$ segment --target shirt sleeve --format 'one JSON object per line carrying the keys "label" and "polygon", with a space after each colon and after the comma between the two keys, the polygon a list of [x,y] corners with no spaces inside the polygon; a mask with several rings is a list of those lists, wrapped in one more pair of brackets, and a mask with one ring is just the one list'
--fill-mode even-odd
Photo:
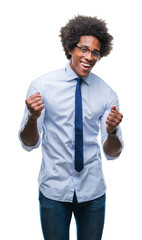
{"label": "shirt sleeve", "polygon": [[[43,122],[44,118],[45,110],[43,109],[40,116],[37,120],[37,125],[39,134],[39,138],[37,143],[33,146],[28,146],[24,144],[20,136],[20,134],[24,128],[28,120],[29,116],[29,114],[30,114],[28,109],[26,105],[25,104],[25,109],[24,114],[20,127],[18,134],[19,139],[22,146],[26,151],[31,151],[36,148],[38,148],[41,142],[41,137]],[[36,93],[36,92],[40,92],[40,93],[42,97],[42,91],[41,84],[39,84],[39,80],[41,79],[37,79],[35,80],[31,83],[26,96],[26,99],[30,96]]]}
{"label": "shirt sleeve", "polygon": [[[120,156],[112,157],[109,156],[104,152],[103,145],[107,138],[108,134],[106,130],[106,123],[107,117],[109,114],[111,110],[112,105],[113,106],[116,106],[117,111],[119,111],[119,102],[118,97],[114,90],[113,90],[110,88],[107,95],[106,100],[105,110],[102,116],[101,117],[100,121],[101,135],[101,142],[103,151],[105,156],[107,160],[113,160],[119,157]],[[124,143],[122,138],[122,134],[120,126],[120,124],[117,129],[116,134],[120,141],[122,145],[122,149],[124,147]]]}

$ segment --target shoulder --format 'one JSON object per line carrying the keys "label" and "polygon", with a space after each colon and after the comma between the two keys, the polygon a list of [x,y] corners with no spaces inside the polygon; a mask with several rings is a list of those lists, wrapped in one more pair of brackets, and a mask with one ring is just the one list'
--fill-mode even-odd
{"label": "shoulder", "polygon": [[118,97],[116,91],[110,86],[101,78],[95,74],[93,73],[92,72],[91,78],[90,82],[91,81],[92,88],[96,90],[98,93],[99,91],[100,96],[101,96],[106,100],[104,101],[109,101],[111,99],[118,99]]}
{"label": "shoulder", "polygon": [[101,90],[106,92],[110,93],[114,92],[112,93],[116,93],[114,89],[112,89],[112,87],[105,81],[100,77],[97,75],[93,73],[91,75],[91,84],[96,86],[101,89]]}
{"label": "shoulder", "polygon": [[102,87],[107,89],[111,89],[111,88],[102,78],[97,75],[93,73],[91,73],[91,82],[93,85],[97,85],[97,86],[102,88]]}
{"label": "shoulder", "polygon": [[61,81],[61,80],[65,79],[65,69],[58,69],[60,70],[51,71],[33,80],[30,85],[28,91],[27,96],[29,96],[33,94],[38,91],[38,92],[43,93],[44,88],[48,86],[51,87],[52,87],[57,84],[57,82]]}
{"label": "shoulder", "polygon": [[34,80],[32,81],[35,82],[42,84],[47,83],[50,81],[55,80],[53,81],[60,79],[60,78],[64,78],[65,74],[65,69],[63,68],[64,69],[60,69],[48,72]]}

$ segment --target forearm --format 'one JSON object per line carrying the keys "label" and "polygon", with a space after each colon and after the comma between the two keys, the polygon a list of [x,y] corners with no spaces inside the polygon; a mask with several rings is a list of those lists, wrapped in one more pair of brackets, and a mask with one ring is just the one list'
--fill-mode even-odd
{"label": "forearm", "polygon": [[122,145],[118,137],[115,135],[112,136],[108,134],[108,136],[105,142],[104,143],[103,147],[104,151],[106,154],[107,155],[111,157],[115,157],[119,156],[122,150]]}
{"label": "forearm", "polygon": [[20,135],[21,138],[24,144],[28,146],[32,146],[36,145],[36,142],[37,144],[39,138],[39,134],[37,126],[37,119],[34,119],[30,117],[29,118],[25,126]]}
{"label": "forearm", "polygon": [[30,113],[29,116],[27,123],[26,123],[24,128],[21,132],[20,136],[24,144],[28,146],[35,146],[39,139],[39,134],[37,124],[37,120],[40,116],[41,115],[41,111],[44,109],[44,105],[42,99],[41,101],[41,96],[39,92],[38,92],[33,95],[32,95],[28,98],[27,98],[25,102],[26,102],[27,108],[28,108]]}

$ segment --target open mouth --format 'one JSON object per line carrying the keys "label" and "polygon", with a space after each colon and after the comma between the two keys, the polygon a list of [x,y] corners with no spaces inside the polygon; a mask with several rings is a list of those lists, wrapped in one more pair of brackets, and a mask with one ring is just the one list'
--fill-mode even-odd
{"label": "open mouth", "polygon": [[92,64],[81,62],[81,66],[84,68],[82,69],[89,70],[92,68]]}

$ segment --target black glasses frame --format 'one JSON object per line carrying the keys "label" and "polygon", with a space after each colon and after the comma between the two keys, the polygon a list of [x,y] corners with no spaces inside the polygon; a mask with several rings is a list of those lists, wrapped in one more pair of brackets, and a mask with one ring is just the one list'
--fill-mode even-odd
{"label": "black glasses frame", "polygon": [[[90,51],[91,53],[94,57],[97,57],[97,60],[100,60],[101,56],[100,51],[96,50],[91,51],[87,46],[79,46],[75,45],[75,47],[76,47],[84,54],[88,55],[89,53]],[[83,52],[83,49],[87,51],[85,52]]]}

